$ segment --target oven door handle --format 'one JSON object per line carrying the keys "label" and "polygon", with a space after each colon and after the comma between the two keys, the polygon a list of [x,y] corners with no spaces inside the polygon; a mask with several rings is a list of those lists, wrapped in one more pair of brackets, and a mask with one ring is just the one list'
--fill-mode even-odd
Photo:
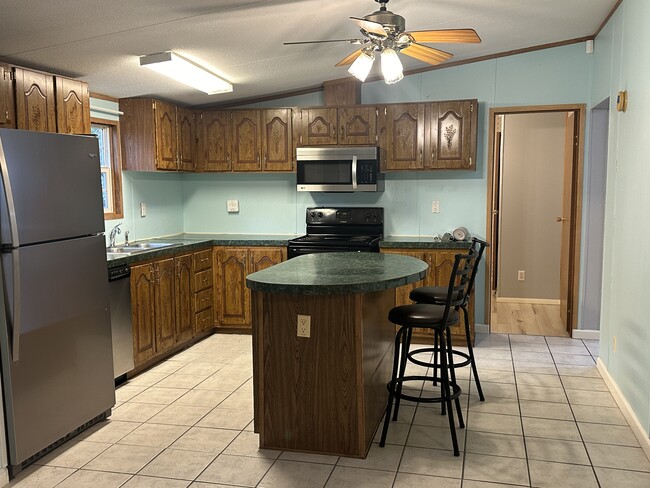
{"label": "oven door handle", "polygon": [[356,190],[357,188],[357,156],[353,154],[352,159],[352,188]]}

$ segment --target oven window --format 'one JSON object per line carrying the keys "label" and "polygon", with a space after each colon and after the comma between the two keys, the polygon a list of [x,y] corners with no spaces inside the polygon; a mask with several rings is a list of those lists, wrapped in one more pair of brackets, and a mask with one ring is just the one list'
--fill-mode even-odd
{"label": "oven window", "polygon": [[297,177],[300,184],[352,184],[351,173],[351,161],[347,160],[342,161],[303,161],[298,163],[298,172]]}

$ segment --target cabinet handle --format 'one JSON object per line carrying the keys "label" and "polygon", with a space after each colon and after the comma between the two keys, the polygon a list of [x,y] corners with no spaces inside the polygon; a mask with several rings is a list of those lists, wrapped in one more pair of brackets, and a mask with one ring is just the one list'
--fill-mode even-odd
{"label": "cabinet handle", "polygon": [[199,261],[201,262],[206,262],[210,259],[208,258],[204,258]]}
{"label": "cabinet handle", "polygon": [[434,161],[435,163],[436,158],[437,148],[434,144],[432,151],[432,161]]}
{"label": "cabinet handle", "polygon": [[336,128],[334,125],[332,128],[331,137],[335,138],[336,136]]}
{"label": "cabinet handle", "polygon": [[10,118],[9,117],[8,110],[5,110],[5,121],[8,122],[9,122]]}
{"label": "cabinet handle", "polygon": [[344,127],[343,125],[340,129],[340,136],[343,137],[344,137]]}
{"label": "cabinet handle", "polygon": [[421,162],[423,159],[423,148],[420,148],[419,153],[419,158]]}
{"label": "cabinet handle", "polygon": [[203,279],[202,282],[203,283],[208,283],[209,281],[209,279],[205,278],[207,279]]}

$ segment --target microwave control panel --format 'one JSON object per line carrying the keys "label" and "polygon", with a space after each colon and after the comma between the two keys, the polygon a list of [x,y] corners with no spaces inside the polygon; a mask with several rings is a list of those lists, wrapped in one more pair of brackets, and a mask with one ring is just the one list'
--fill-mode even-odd
{"label": "microwave control panel", "polygon": [[377,183],[378,166],[378,160],[357,160],[357,184],[362,185],[368,185]]}

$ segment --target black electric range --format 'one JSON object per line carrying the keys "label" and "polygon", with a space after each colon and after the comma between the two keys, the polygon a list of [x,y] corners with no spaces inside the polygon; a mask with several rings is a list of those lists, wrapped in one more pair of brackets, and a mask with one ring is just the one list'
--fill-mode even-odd
{"label": "black electric range", "polygon": [[301,255],[315,253],[351,251],[362,252],[379,252],[379,242],[383,234],[384,213],[382,207],[311,207],[306,209],[307,234],[289,241],[288,248],[288,259]]}

